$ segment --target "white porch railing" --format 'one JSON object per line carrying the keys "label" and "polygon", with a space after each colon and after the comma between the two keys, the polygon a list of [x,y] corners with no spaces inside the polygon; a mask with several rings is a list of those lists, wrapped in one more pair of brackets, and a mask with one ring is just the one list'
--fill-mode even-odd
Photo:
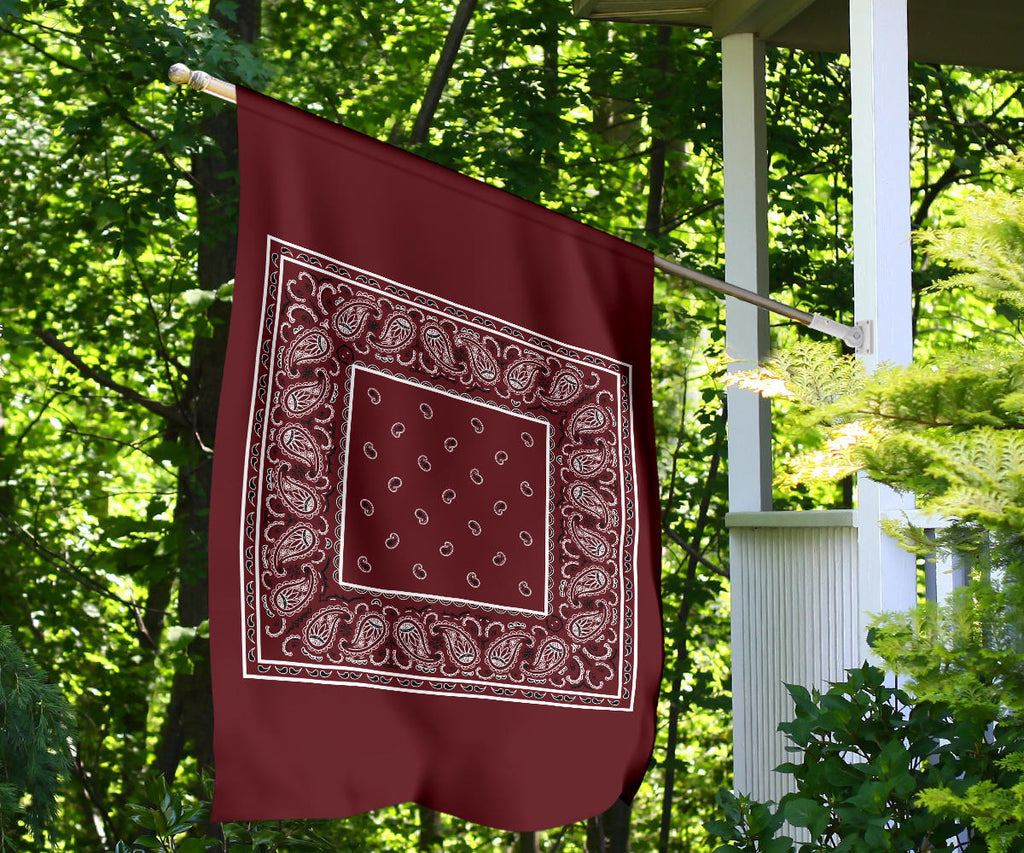
{"label": "white porch railing", "polygon": [[[826,510],[822,511],[731,513],[726,518],[730,529],[735,789],[758,800],[776,800],[789,791],[789,777],[772,771],[792,755],[786,751],[787,740],[777,729],[779,723],[793,718],[793,703],[784,686],[788,683],[824,690],[829,683],[843,680],[846,670],[863,664],[865,619],[859,593],[857,512],[853,510]],[[938,601],[965,582],[964,569],[947,560],[925,566],[925,582],[929,596]]]}

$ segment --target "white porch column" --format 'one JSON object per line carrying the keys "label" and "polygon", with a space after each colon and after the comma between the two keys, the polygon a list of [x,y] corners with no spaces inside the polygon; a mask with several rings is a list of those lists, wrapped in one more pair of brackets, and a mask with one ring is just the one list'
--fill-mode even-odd
{"label": "white porch column", "polygon": [[[768,295],[767,167],[764,43],[747,32],[722,38],[726,280],[763,295]],[[775,720],[765,713],[771,695],[782,690],[774,667],[766,667],[758,654],[770,632],[758,608],[773,608],[778,602],[759,600],[761,567],[755,559],[748,557],[734,531],[731,536],[734,754],[735,784],[740,791],[761,794],[768,790],[771,767],[765,765],[765,755],[774,755]],[[770,412],[768,402],[752,392],[732,387],[728,392],[728,444],[729,504],[732,513],[758,513],[771,510],[772,480]],[[726,300],[726,349],[735,369],[750,369],[769,353],[769,324],[766,312],[728,296]]]}
{"label": "white porch column", "polygon": [[[850,0],[852,114],[854,266],[855,319],[872,321],[875,352],[864,357],[869,370],[882,362],[907,363],[912,359],[911,292],[909,108],[907,0]],[[878,521],[913,506],[913,501],[863,477],[858,482],[858,608],[861,615],[862,653],[867,657],[865,630],[871,614],[884,610],[900,610],[912,607],[916,599],[915,559],[880,531]]]}
{"label": "white porch column", "polygon": [[[767,172],[764,44],[751,33],[738,33],[722,38],[726,280],[763,295],[768,295]],[[729,506],[732,512],[771,510],[772,489],[771,437],[768,402],[750,391],[735,388],[728,391]],[[726,350],[736,370],[750,369],[769,352],[769,326],[766,312],[728,296],[726,300]]]}

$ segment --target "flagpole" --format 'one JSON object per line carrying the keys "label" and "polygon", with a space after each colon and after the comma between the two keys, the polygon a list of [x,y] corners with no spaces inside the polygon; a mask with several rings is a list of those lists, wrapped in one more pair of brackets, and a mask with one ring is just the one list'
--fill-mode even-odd
{"label": "flagpole", "polygon": [[181,63],[175,63],[169,70],[169,80],[178,85],[187,85],[197,91],[206,93],[232,103],[237,103],[236,86],[202,71],[192,71],[185,65]]}
{"label": "flagpole", "polygon": [[[803,311],[741,287],[682,266],[654,254],[654,266],[669,274],[793,320],[812,329],[839,339],[859,353],[871,353],[870,321],[848,326],[823,316]],[[187,85],[197,91],[214,96],[231,103],[237,103],[236,86],[202,71],[193,71],[181,63],[175,63],[169,70],[169,81],[178,85]]]}

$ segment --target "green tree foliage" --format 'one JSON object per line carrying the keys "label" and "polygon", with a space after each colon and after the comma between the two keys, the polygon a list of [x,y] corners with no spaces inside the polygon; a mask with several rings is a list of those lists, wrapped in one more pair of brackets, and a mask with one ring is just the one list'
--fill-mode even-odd
{"label": "green tree foliage", "polygon": [[[0,318],[0,617],[77,710],[76,763],[63,790],[56,848],[98,852],[151,831],[135,822],[130,804],[165,808],[147,780],[157,771],[188,810],[203,800],[202,766],[210,762],[204,536],[219,365],[230,304],[236,190],[232,108],[165,83],[169,65],[180,60],[414,151],[714,274],[722,274],[719,52],[707,34],[685,29],[577,21],[566,0],[477,4],[425,141],[412,145],[412,129],[457,4],[451,0],[336,2],[257,0],[200,4],[39,0],[0,4],[0,57],[6,74],[0,97]],[[728,773],[728,585],[721,388],[722,304],[717,298],[659,279],[652,350],[664,528],[666,669],[655,766],[628,816],[634,850],[700,850],[700,827]],[[772,49],[768,54],[774,271],[782,295],[821,313],[839,315],[849,307],[849,93],[845,58]],[[924,67],[914,69],[917,214],[923,220],[942,213],[942,194],[991,177],[990,160],[1020,139],[1021,101],[1015,78]],[[407,805],[309,831],[340,848],[472,849],[511,845],[507,836]],[[615,813],[515,843],[569,852],[621,843],[624,815]],[[199,838],[208,830],[197,817],[180,835]]]}
{"label": "green tree foliage", "polygon": [[[1024,502],[1024,352],[1020,321],[1024,296],[1024,162],[1015,158],[1004,163],[1006,188],[973,198],[960,207],[961,225],[925,234],[922,241],[934,263],[960,270],[940,286],[946,289],[966,288],[992,306],[984,339],[970,338],[910,366],[883,368],[868,378],[853,361],[816,346],[799,346],[781,354],[762,370],[739,379],[742,384],[797,401],[810,421],[827,428],[824,447],[795,460],[787,477],[837,476],[861,472],[902,491],[914,491],[924,516],[942,520],[936,540],[926,536],[920,521],[893,522],[890,530],[924,558],[939,551],[970,570],[970,581],[943,603],[924,603],[914,612],[879,616],[873,629],[872,646],[891,670],[908,678],[913,697],[909,720],[923,708],[941,708],[941,718],[972,733],[972,741],[957,748],[957,755],[976,764],[900,792],[901,804],[925,808],[937,818],[957,820],[996,853],[1024,849]],[[937,720],[932,734],[952,743]],[[811,761],[810,746],[794,738]],[[796,775],[802,792],[809,781]],[[918,845],[931,837],[917,834]]]}
{"label": "green tree foliage", "polygon": [[[795,792],[783,796],[777,807],[723,791],[719,798],[725,818],[708,823],[711,833],[725,842],[714,853],[817,853],[831,850],[886,853],[890,851],[983,851],[984,844],[970,837],[966,815],[943,815],[919,804],[920,794],[933,788],[962,789],[992,772],[991,752],[986,743],[988,722],[978,719],[958,720],[947,705],[912,699],[905,691],[886,686],[884,672],[866,664],[823,693],[792,685],[787,688],[795,703],[796,719],[780,725],[800,760],[782,764],[777,770],[793,777]],[[806,829],[804,842],[783,833],[787,826]]]}

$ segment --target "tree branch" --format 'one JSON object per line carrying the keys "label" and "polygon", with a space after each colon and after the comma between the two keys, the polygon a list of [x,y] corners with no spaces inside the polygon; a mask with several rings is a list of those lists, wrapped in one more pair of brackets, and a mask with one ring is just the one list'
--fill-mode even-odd
{"label": "tree branch", "polygon": [[663,524],[663,533],[674,543],[680,547],[693,559],[715,574],[724,578],[728,578],[729,574],[728,570],[724,569],[708,560],[703,554],[682,538],[678,533]]}
{"label": "tree branch", "polygon": [[14,31],[4,26],[0,26],[0,32],[11,36],[57,65],[71,71],[78,73],[84,73],[85,69],[80,68],[73,64],[49,52],[45,49],[37,45],[29,39]]}
{"label": "tree branch", "polygon": [[34,329],[32,333],[45,344],[70,362],[83,376],[112,391],[124,398],[139,405],[169,422],[180,427],[189,428],[190,424],[180,409],[176,408],[146,397],[132,389],[116,381],[105,371],[87,364],[69,347],[48,330]]}

